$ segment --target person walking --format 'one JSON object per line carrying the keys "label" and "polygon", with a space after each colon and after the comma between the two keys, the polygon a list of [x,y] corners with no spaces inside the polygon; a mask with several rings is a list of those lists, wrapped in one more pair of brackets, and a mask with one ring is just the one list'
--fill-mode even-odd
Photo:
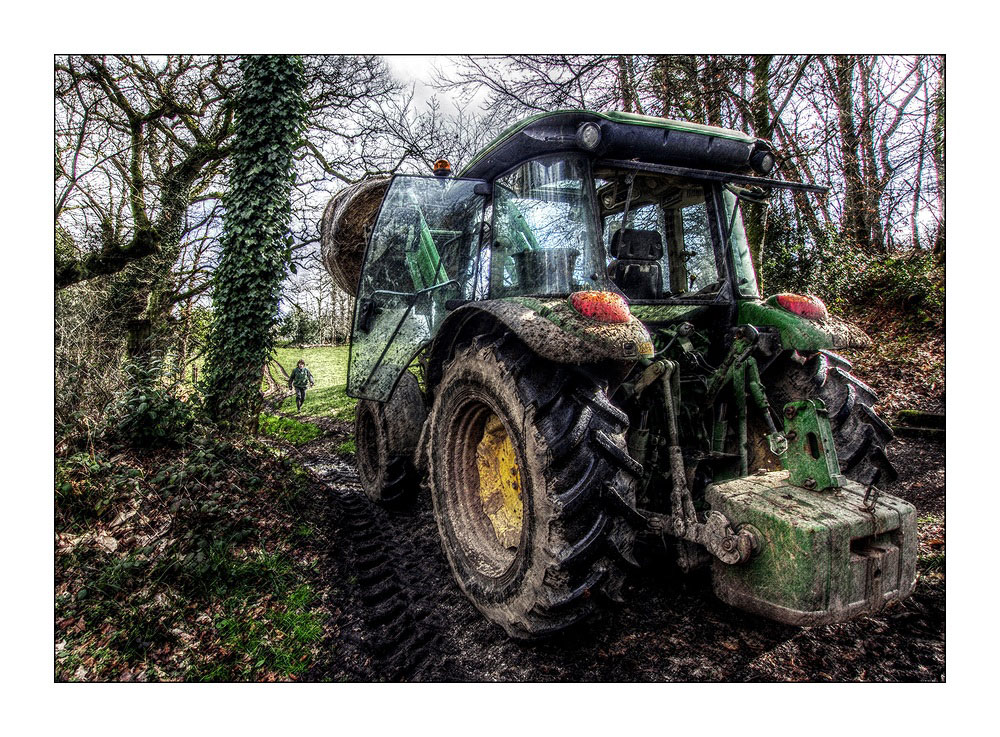
{"label": "person walking", "polygon": [[300,359],[296,367],[289,378],[289,388],[295,387],[297,411],[300,411],[305,399],[307,386],[314,386],[314,381],[312,375],[306,367],[304,360]]}

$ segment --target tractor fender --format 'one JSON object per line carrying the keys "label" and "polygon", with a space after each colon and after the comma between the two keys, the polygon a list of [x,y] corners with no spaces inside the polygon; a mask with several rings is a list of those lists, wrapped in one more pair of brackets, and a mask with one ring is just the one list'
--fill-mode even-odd
{"label": "tractor fender", "polygon": [[783,349],[810,352],[821,350],[853,348],[865,349],[871,347],[872,342],[869,336],[856,325],[832,316],[821,320],[807,319],[781,308],[764,302],[747,300],[739,302],[738,311],[738,323],[776,328],[779,333]]}
{"label": "tractor fender", "polygon": [[494,300],[478,301],[464,305],[453,311],[442,324],[428,354],[432,382],[439,379],[440,368],[460,343],[484,332],[484,326],[501,324],[508,328],[536,354],[555,363],[582,365],[603,362],[619,362],[629,366],[640,358],[652,356],[653,350],[650,334],[639,320],[632,315],[627,323],[602,323],[579,314],[566,299],[514,297]]}

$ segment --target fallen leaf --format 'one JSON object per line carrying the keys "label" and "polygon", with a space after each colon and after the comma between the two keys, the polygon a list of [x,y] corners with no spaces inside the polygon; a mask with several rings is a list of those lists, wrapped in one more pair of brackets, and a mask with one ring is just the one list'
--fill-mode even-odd
{"label": "fallen leaf", "polygon": [[96,545],[103,550],[107,552],[115,552],[118,547],[118,543],[116,539],[109,535],[100,535],[95,540]]}

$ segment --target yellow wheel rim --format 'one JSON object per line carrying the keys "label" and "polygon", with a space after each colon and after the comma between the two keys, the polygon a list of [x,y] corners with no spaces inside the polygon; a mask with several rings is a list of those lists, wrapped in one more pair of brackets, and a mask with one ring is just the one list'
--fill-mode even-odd
{"label": "yellow wheel rim", "polygon": [[523,522],[522,484],[513,444],[501,421],[495,414],[491,414],[485,425],[482,439],[476,448],[476,459],[479,476],[479,492],[483,510],[490,521],[497,539],[501,545],[507,548],[517,548],[520,540]]}

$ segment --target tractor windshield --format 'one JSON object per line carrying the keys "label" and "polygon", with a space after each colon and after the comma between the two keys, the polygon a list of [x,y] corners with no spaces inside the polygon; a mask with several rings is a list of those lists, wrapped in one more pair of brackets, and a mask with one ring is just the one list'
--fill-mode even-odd
{"label": "tractor windshield", "polygon": [[582,290],[604,289],[608,287],[594,191],[589,162],[586,158],[569,155],[530,161],[497,180],[494,187],[494,217],[490,283],[491,297],[522,295],[563,295]]}

